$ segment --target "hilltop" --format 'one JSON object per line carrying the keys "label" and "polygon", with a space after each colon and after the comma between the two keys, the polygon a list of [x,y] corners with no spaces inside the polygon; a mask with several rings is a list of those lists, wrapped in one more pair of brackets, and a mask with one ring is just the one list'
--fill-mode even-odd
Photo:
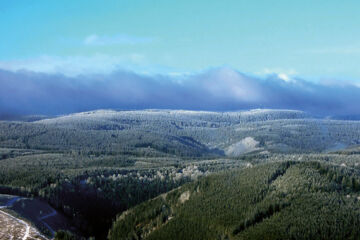
{"label": "hilltop", "polygon": [[249,152],[261,151],[280,152],[320,152],[333,151],[360,144],[360,124],[356,121],[346,121],[315,118],[308,114],[301,111],[287,110],[257,110],[234,112],[217,112],[169,110],[149,110],[127,111],[102,110],[72,114],[33,122],[0,122],[0,146],[39,149],[64,150],[80,150],[86,152],[113,152],[136,151],[140,148],[147,147],[166,154],[172,154],[186,156],[218,156],[225,155],[236,156]]}

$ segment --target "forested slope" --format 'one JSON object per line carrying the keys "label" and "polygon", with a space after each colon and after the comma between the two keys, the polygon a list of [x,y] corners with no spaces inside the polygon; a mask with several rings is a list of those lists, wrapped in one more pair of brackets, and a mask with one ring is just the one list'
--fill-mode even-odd
{"label": "forested slope", "polygon": [[80,113],[32,122],[0,122],[0,147],[17,148],[26,148],[59,151],[80,151],[87,154],[118,154],[132,152],[137,152],[139,148],[147,147],[166,154],[189,157],[233,155],[237,156],[247,152],[261,151],[299,153],[335,151],[350,146],[360,144],[360,121],[344,121],[320,119],[316,119],[300,111],[284,110],[256,110],[240,112],[227,112],[223,113],[209,112],[157,110],[131,111],[122,111],[100,110],[98,111]]}
{"label": "forested slope", "polygon": [[360,235],[360,180],[358,170],[329,165],[317,162],[292,162],[262,164],[252,168],[221,173],[204,178],[197,182],[191,183],[131,209],[119,216],[109,234],[109,239],[277,239],[358,239]]}
{"label": "forested slope", "polygon": [[[360,142],[360,121],[339,121],[323,119],[316,119],[300,111],[282,110],[258,110],[224,113],[162,110],[125,111],[100,110],[74,114],[31,122],[0,121],[0,193],[39,198],[45,201],[71,219],[80,234],[87,237],[94,236],[98,239],[104,239],[116,215],[134,206],[187,183],[223,171],[246,168],[255,171],[249,167],[268,163],[294,161],[305,162],[318,161],[331,166],[341,166],[345,169],[359,169],[360,159],[357,146]],[[231,237],[231,232],[235,226],[228,226],[227,234]],[[348,146],[354,146],[346,150],[340,151]],[[233,237],[242,235],[245,230]],[[271,187],[264,184],[265,189]]]}

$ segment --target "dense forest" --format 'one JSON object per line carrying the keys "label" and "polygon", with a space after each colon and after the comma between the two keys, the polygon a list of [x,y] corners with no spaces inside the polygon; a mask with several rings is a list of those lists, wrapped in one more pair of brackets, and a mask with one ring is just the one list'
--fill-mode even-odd
{"label": "dense forest", "polygon": [[[174,238],[191,239],[240,239],[259,238],[278,239],[321,238],[325,239],[356,238],[358,231],[350,232],[358,222],[358,210],[360,155],[357,146],[360,142],[360,122],[316,119],[300,111],[259,110],[223,113],[161,110],[133,111],[118,111],[103,110],[25,122],[0,121],[0,193],[36,198],[48,203],[67,217],[75,229],[57,229],[56,239],[76,239],[80,238],[111,239],[170,239]],[[336,223],[336,219],[341,219],[341,226]]]}
{"label": "dense forest", "polygon": [[354,170],[317,162],[285,161],[287,162],[260,164],[255,167],[241,170],[234,170],[212,175],[151,200],[127,211],[118,217],[109,234],[109,239],[359,239],[360,233],[358,226],[360,222],[360,183],[359,170]]}
{"label": "dense forest", "polygon": [[[326,152],[360,144],[360,123],[356,121],[343,121],[311,118],[302,112],[281,110],[257,110],[245,112],[214,113],[209,112],[171,111],[104,111],[98,111],[75,114],[32,122],[0,122],[0,147],[66,151],[80,151],[87,154],[116,153],[137,152],[138,148],[146,147],[168,154],[186,157],[219,156],[226,154],[227,150],[249,137],[255,140],[256,146],[248,151],[258,150],[263,151],[296,153],[315,152]],[[242,154],[241,150],[238,154]]]}

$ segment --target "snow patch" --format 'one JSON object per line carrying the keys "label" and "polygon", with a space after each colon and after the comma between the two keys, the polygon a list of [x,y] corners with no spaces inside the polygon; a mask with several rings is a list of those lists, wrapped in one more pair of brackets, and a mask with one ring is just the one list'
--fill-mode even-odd
{"label": "snow patch", "polygon": [[226,155],[231,156],[238,156],[242,154],[251,152],[261,149],[256,147],[260,143],[253,138],[251,137],[246,137],[240,141],[229,146],[225,151]]}
{"label": "snow patch", "polygon": [[187,201],[188,199],[189,201],[190,195],[190,191],[186,191],[182,193],[179,199],[180,203],[183,203]]}

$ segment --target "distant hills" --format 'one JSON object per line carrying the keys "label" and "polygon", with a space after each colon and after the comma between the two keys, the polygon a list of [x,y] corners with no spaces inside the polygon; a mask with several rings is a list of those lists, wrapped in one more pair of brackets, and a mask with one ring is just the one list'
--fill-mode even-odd
{"label": "distant hills", "polygon": [[108,151],[113,152],[134,151],[138,148],[148,147],[166,154],[179,154],[183,156],[201,156],[222,155],[237,156],[243,153],[256,152],[323,152],[334,151],[360,144],[360,122],[354,121],[335,120],[315,118],[305,112],[292,110],[276,110],[259,109],[250,111],[230,112],[220,112],[173,110],[147,110],[125,111],[101,110],[78,113],[29,122],[15,121],[0,121],[0,145],[8,147],[15,147],[58,150],[77,149],[84,151],[101,152]]}

